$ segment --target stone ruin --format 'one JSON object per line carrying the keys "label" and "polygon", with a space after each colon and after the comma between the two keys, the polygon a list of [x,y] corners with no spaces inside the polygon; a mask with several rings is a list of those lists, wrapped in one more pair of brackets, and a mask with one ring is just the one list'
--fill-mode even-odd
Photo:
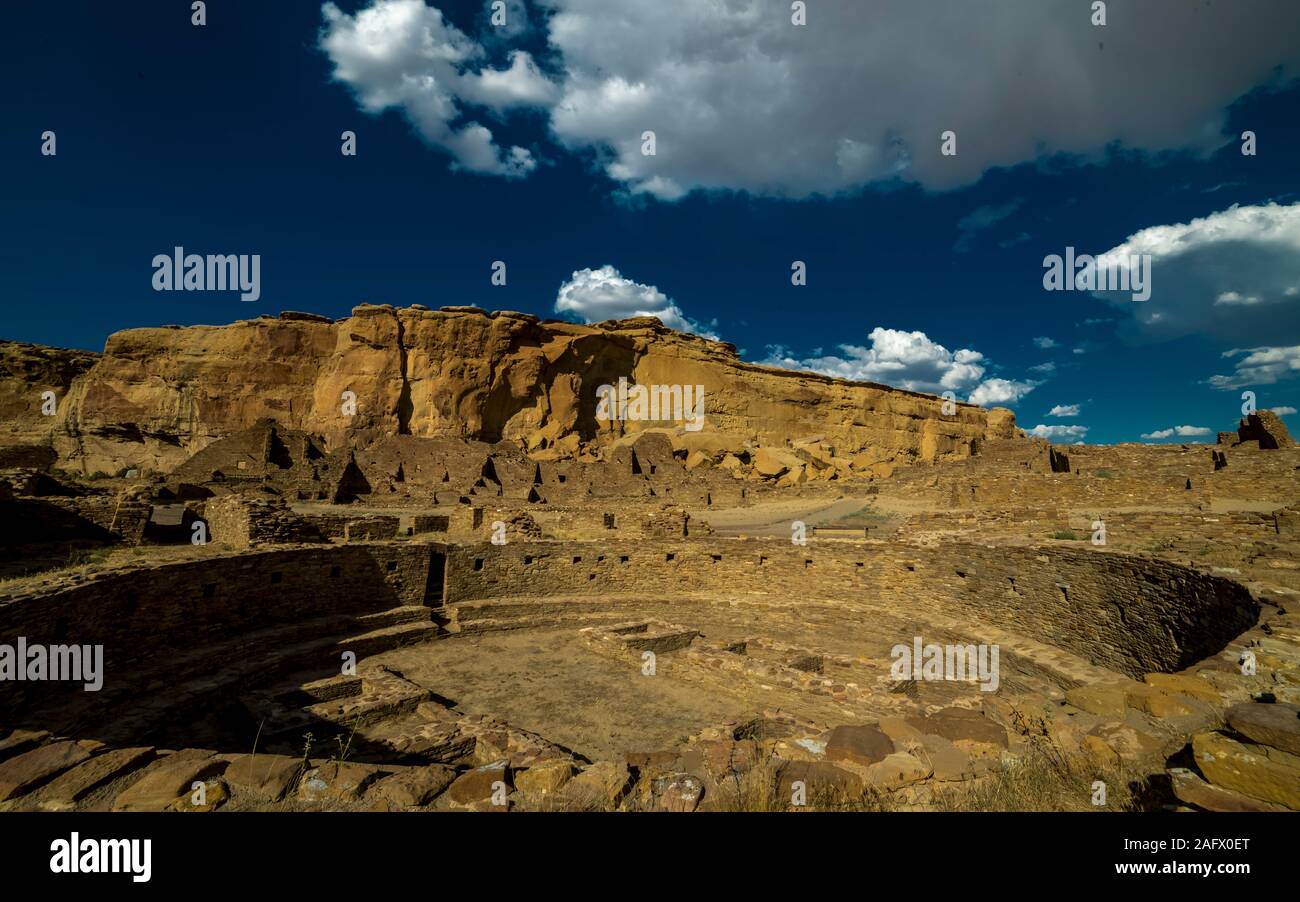
{"label": "stone ruin", "polygon": [[[784,441],[732,420],[699,433],[656,427],[587,442],[579,426],[518,436],[417,434],[419,416],[346,433],[267,417],[217,432],[178,461],[171,450],[124,462],[117,475],[88,475],[58,452],[0,472],[4,583],[0,585],[0,667],[13,666],[17,647],[51,649],[46,667],[69,665],[73,649],[103,652],[95,692],[74,679],[0,679],[0,810],[789,810],[793,807],[916,810],[970,806],[1013,768],[1072,761],[1054,807],[1089,810],[1092,780],[1147,789],[1112,794],[1113,807],[1221,810],[1300,810],[1300,454],[1279,418],[1262,410],[1214,445],[1059,447],[987,425],[951,434],[914,422],[907,448],[860,442],[854,427],[792,428]],[[868,396],[862,426],[924,407],[905,394]],[[454,309],[446,317],[512,333],[542,325]],[[329,330],[331,321],[286,320],[257,327]],[[79,376],[113,384],[121,375],[101,361]],[[838,398],[850,388],[817,382],[815,391]],[[196,780],[208,787],[201,806],[189,793]]]}

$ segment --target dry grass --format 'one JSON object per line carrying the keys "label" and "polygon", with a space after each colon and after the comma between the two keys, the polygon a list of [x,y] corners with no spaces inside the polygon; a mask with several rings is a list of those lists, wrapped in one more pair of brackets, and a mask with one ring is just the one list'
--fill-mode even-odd
{"label": "dry grass", "polygon": [[[1129,811],[1141,809],[1139,798],[1145,788],[1146,776],[1122,766],[1104,766],[1088,757],[1067,751],[1044,724],[1019,717],[1013,725],[1028,741],[1027,749],[1017,758],[1003,761],[992,771],[974,780],[948,787],[937,788],[930,799],[933,809],[941,811],[1045,812],[1050,811]],[[1097,780],[1105,784],[1105,805],[1094,804]]]}

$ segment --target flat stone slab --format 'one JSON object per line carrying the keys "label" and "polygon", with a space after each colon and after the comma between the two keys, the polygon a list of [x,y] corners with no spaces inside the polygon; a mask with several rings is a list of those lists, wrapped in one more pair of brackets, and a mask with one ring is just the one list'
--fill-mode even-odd
{"label": "flat stone slab", "polygon": [[52,736],[47,730],[30,730],[18,729],[11,732],[4,740],[0,740],[0,760],[4,760],[32,749],[44,742]]}
{"label": "flat stone slab", "polygon": [[921,781],[932,775],[933,769],[908,753],[896,752],[887,756],[881,761],[867,768],[867,781],[879,789],[890,791]]}
{"label": "flat stone slab", "polygon": [[603,808],[612,808],[622,799],[632,781],[632,777],[625,762],[601,761],[588,766],[579,774],[571,779],[559,793],[579,806],[597,806]]}
{"label": "flat stone slab", "polygon": [[225,781],[235,789],[269,801],[280,801],[285,797],[304,768],[304,759],[296,757],[276,755],[258,754],[233,756],[229,759],[230,763],[224,774]]}
{"label": "flat stone slab", "polygon": [[975,776],[975,769],[969,755],[942,737],[933,734],[923,736],[920,741],[922,746],[921,751],[911,751],[912,755],[930,766],[933,772],[931,776],[937,781],[944,782],[962,781]]}
{"label": "flat stone slab", "polygon": [[1065,698],[1069,704],[1088,713],[1101,716],[1123,717],[1126,705],[1125,687],[1116,685],[1090,685],[1072,688],[1066,691]]}
{"label": "flat stone slab", "polygon": [[382,800],[398,808],[426,805],[443,792],[456,778],[456,771],[451,767],[439,764],[408,768],[379,780],[372,785],[366,795],[366,799]]}
{"label": "flat stone slab", "polygon": [[994,745],[1007,748],[1009,744],[1005,728],[976,711],[958,707],[949,707],[923,717],[908,718],[907,723],[923,733],[935,734],[951,741],[966,740]]}
{"label": "flat stone slab", "polygon": [[845,725],[834,728],[826,745],[826,758],[831,761],[843,761],[858,765],[867,766],[883,761],[887,756],[895,752],[894,742],[875,723],[865,725]]}
{"label": "flat stone slab", "polygon": [[1279,703],[1268,704],[1246,703],[1232,706],[1226,713],[1227,724],[1236,732],[1255,742],[1295,755],[1300,755],[1300,705]]}
{"label": "flat stone slab", "polygon": [[90,753],[77,741],[65,740],[44,745],[18,755],[0,764],[0,801],[4,801],[23,795],[61,773],[90,758]]}
{"label": "flat stone slab", "polygon": [[379,766],[363,763],[330,761],[305,773],[299,783],[297,796],[308,801],[356,801],[369,786],[383,775],[384,771]]}
{"label": "flat stone slab", "polygon": [[514,775],[515,784],[520,791],[539,795],[544,795],[558,791],[571,780],[574,772],[573,763],[568,760],[557,759],[540,763],[523,770],[516,771]]}
{"label": "flat stone slab", "polygon": [[825,761],[781,761],[777,772],[776,803],[779,808],[794,808],[795,783],[803,783],[803,802],[811,808],[828,803],[834,804],[855,799],[861,797],[865,785],[863,777]]}
{"label": "flat stone slab", "polygon": [[226,760],[197,750],[182,750],[150,767],[140,779],[118,795],[112,806],[114,811],[165,811],[179,798],[190,794],[194,782],[206,782],[207,778],[221,774],[229,764]]}
{"label": "flat stone slab", "polygon": [[1215,705],[1221,703],[1220,693],[1205,680],[1195,676],[1180,674],[1147,673],[1144,677],[1145,683],[1169,693],[1187,695]]}
{"label": "flat stone slab", "polygon": [[1277,804],[1295,810],[1300,810],[1300,757],[1265,746],[1241,743],[1220,733],[1202,733],[1195,736],[1192,743],[1196,764],[1209,782],[1260,800]]}
{"label": "flat stone slab", "polygon": [[704,783],[698,778],[688,773],[676,773],[654,779],[651,784],[652,807],[656,810],[682,813],[694,811],[699,804],[704,794]]}
{"label": "flat stone slab", "polygon": [[148,763],[155,753],[153,747],[135,747],[110,750],[68,770],[42,789],[41,796],[42,807],[68,805],[83,798],[96,788],[107,782]]}
{"label": "flat stone slab", "polygon": [[1176,797],[1186,803],[1212,812],[1243,812],[1266,811],[1279,812],[1289,810],[1282,806],[1252,798],[1230,790],[1208,783],[1193,771],[1183,768],[1174,768],[1169,771],[1173,791]]}
{"label": "flat stone slab", "polygon": [[470,807],[483,802],[490,803],[497,788],[494,784],[504,784],[508,793],[510,786],[510,770],[506,761],[500,761],[474,768],[460,775],[445,792],[446,799],[453,805],[461,807]]}

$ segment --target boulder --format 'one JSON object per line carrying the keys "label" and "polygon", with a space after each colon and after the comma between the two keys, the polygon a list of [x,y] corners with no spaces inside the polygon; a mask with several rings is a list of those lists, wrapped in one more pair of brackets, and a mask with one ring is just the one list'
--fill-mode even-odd
{"label": "boulder", "polygon": [[570,781],[574,773],[573,763],[567,759],[554,759],[544,761],[514,773],[515,787],[522,792],[538,795],[545,795],[559,791]]}
{"label": "boulder", "polygon": [[433,764],[425,766],[408,767],[376,781],[368,790],[366,800],[382,800],[389,803],[397,809],[427,805],[450,786],[456,779],[456,769],[440,764]]}
{"label": "boulder", "polygon": [[298,784],[298,796],[305,801],[351,802],[359,799],[368,786],[383,775],[381,768],[371,764],[341,761],[330,761],[304,772]]}
{"label": "boulder", "polygon": [[474,807],[485,803],[491,805],[501,797],[500,792],[503,788],[507,794],[512,787],[511,780],[511,772],[508,762],[501,760],[474,768],[460,775],[446,790],[443,796],[453,807]]}
{"label": "boulder", "polygon": [[257,754],[232,756],[224,775],[226,782],[238,791],[245,792],[259,799],[277,802],[285,797],[300,774],[310,766],[301,758],[277,755]]}

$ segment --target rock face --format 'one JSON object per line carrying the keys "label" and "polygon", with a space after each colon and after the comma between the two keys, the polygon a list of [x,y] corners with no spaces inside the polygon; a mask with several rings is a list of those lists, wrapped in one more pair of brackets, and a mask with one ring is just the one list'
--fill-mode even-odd
{"label": "rock face", "polygon": [[[50,438],[73,381],[91,369],[99,355],[83,351],[58,349],[10,341],[0,340],[0,467],[19,466],[47,466],[53,459]],[[54,393],[54,415],[46,415],[47,391]]]}
{"label": "rock face", "polygon": [[[215,326],[132,329],[113,334],[92,367],[88,355],[71,355],[61,367],[59,412],[54,418],[25,415],[25,440],[35,436],[55,449],[64,465],[87,473],[136,467],[167,471],[214,440],[265,419],[321,436],[331,448],[395,434],[517,441],[529,452],[560,456],[601,449],[627,433],[646,428],[682,427],[684,417],[642,421],[597,420],[598,388],[626,379],[630,385],[703,386],[704,431],[776,448],[813,434],[843,458],[869,452],[873,460],[905,462],[969,457],[976,442],[1018,437],[1011,412],[959,404],[951,416],[943,416],[941,399],[881,386],[751,365],[740,360],[733,346],[669,330],[652,317],[582,326],[508,312],[488,314],[475,308],[426,309],[359,306],[344,320],[289,314]],[[15,378],[29,395],[32,382],[49,381],[33,360]]]}

